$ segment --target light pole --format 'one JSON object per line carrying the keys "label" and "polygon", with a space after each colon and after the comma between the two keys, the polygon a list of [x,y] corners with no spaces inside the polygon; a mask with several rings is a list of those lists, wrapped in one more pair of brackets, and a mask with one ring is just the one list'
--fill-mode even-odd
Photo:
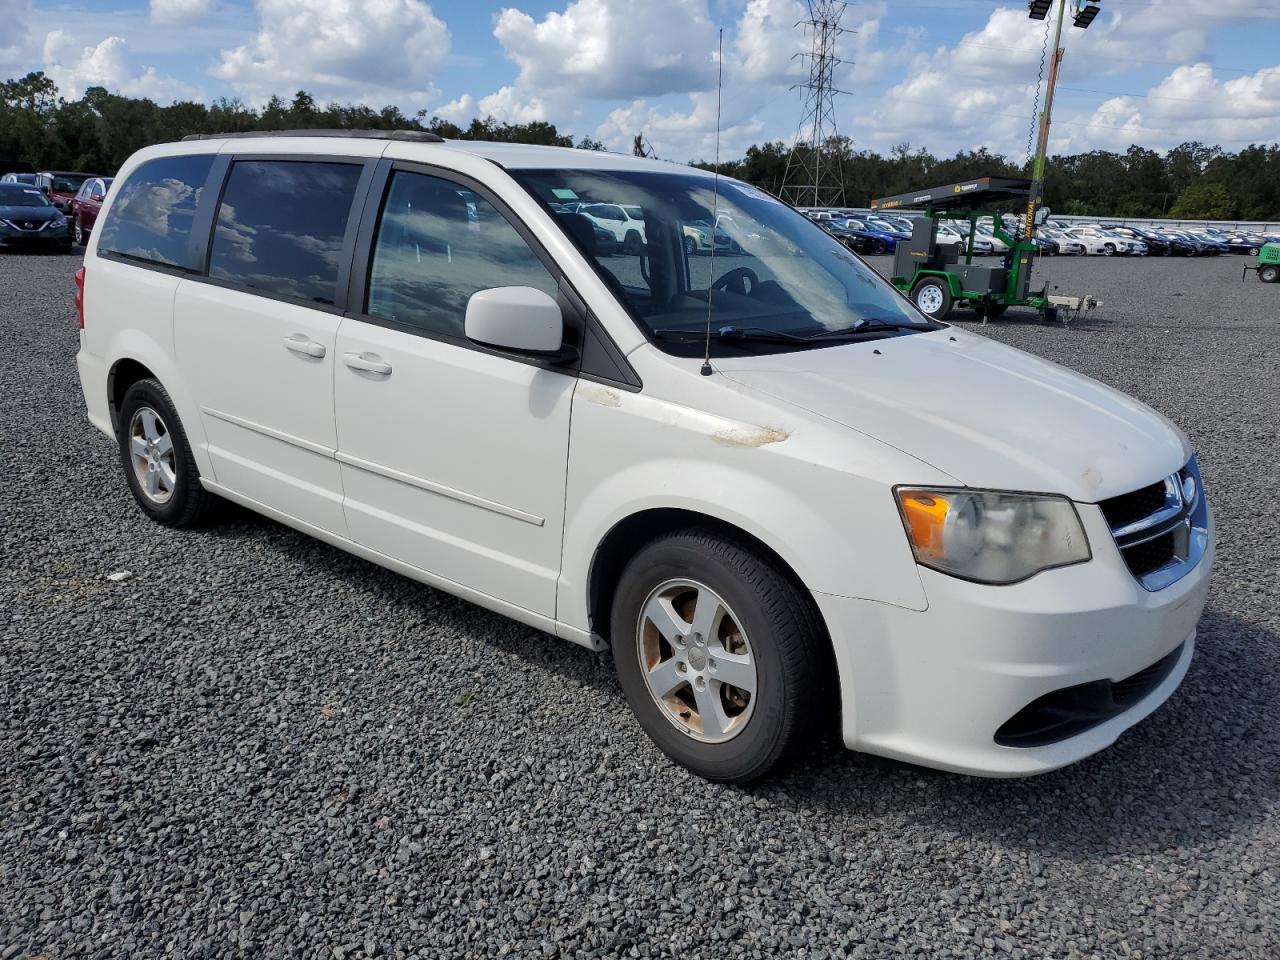
{"label": "light pole", "polygon": [[[1059,67],[1064,53],[1062,45],[1062,30],[1066,12],[1067,0],[1056,0],[1057,10],[1052,55],[1049,65],[1044,106],[1040,115],[1038,138],[1032,169],[1032,184],[1025,215],[1024,235],[1029,238],[1034,237],[1036,212],[1042,201],[1044,193],[1044,181],[1052,108]],[[1099,13],[1101,0],[1072,0],[1074,26],[1086,29]],[[1028,0],[1029,17],[1034,20],[1045,20],[1055,0]]]}

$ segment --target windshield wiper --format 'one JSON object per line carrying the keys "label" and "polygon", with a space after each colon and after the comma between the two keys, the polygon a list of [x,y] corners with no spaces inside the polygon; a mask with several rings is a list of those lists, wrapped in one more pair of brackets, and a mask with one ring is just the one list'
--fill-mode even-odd
{"label": "windshield wiper", "polygon": [[[807,342],[812,338],[761,327],[725,325],[711,330],[710,335],[713,339],[724,341],[781,342]],[[705,337],[708,333],[707,327],[700,328],[667,328],[653,330],[653,336],[660,339],[669,336],[688,336]]]}
{"label": "windshield wiper", "polygon": [[800,338],[809,341],[855,337],[870,333],[900,330],[928,330],[927,326],[916,322],[884,320],[877,318],[862,318],[849,327],[841,330],[825,331]]}

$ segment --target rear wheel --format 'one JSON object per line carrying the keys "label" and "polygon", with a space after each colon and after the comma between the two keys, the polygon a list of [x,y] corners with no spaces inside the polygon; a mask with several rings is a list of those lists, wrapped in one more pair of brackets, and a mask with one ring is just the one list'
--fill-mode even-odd
{"label": "rear wheel", "polygon": [[78,215],[73,222],[73,231],[75,242],[81,246],[87,245],[88,233],[84,230],[81,219]]}
{"label": "rear wheel", "polygon": [[884,240],[876,239],[872,241],[871,254],[881,255],[887,253],[887,246]]}
{"label": "rear wheel", "polygon": [[938,277],[926,277],[916,284],[912,292],[912,301],[921,311],[933,319],[942,320],[951,312],[953,299],[948,285]]}
{"label": "rear wheel", "polygon": [[628,232],[624,237],[623,246],[625,252],[629,254],[640,254],[643,243],[639,233],[633,230]]}
{"label": "rear wheel", "polygon": [[1116,253],[1116,249],[1114,245],[1110,243],[1104,245],[1102,252],[1104,256],[1112,256]]}
{"label": "rear wheel", "polygon": [[684,239],[684,245],[686,253],[691,256],[697,252],[697,243],[693,237],[687,236]]}
{"label": "rear wheel", "polygon": [[196,525],[209,515],[217,499],[203,488],[187,437],[169,396],[161,384],[152,378],[132,384],[126,393],[118,414],[117,438],[121,460],[129,487],[140,508],[154,521],[168,526],[181,527]]}
{"label": "rear wheel", "polygon": [[1266,265],[1259,268],[1258,273],[1259,279],[1265,282],[1272,283],[1280,281],[1280,266],[1272,265]]}
{"label": "rear wheel", "polygon": [[831,674],[829,646],[810,599],[788,575],[746,545],[709,528],[662,535],[641,549],[622,572],[611,614],[611,642],[620,684],[643,729],[667,756],[706,779],[725,782],[745,782],[760,778],[809,747],[824,724],[832,718],[828,685]]}

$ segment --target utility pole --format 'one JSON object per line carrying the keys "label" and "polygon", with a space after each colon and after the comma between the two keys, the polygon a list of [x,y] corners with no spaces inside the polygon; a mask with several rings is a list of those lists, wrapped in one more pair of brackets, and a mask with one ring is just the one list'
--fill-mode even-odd
{"label": "utility pole", "polygon": [[[1045,20],[1052,6],[1057,6],[1052,55],[1049,61],[1044,105],[1040,117],[1037,145],[1032,167],[1032,184],[1025,215],[1024,234],[1027,238],[1035,237],[1035,214],[1043,199],[1047,153],[1054,93],[1064,50],[1062,46],[1062,32],[1068,0],[1028,0],[1029,18],[1036,20]],[[1074,26],[1085,30],[1099,13],[1101,0],[1072,0]]]}
{"label": "utility pole", "polygon": [[836,135],[834,99],[836,94],[845,92],[834,87],[834,73],[837,66],[846,62],[837,56],[837,40],[845,31],[839,23],[848,4],[842,0],[807,0],[809,17],[796,25],[804,27],[811,40],[810,52],[795,55],[808,60],[809,76],[807,82],[796,85],[805,91],[805,100],[795,140],[787,161],[780,193],[781,199],[794,205],[838,205],[844,202],[843,171],[836,169],[824,153],[828,141]]}

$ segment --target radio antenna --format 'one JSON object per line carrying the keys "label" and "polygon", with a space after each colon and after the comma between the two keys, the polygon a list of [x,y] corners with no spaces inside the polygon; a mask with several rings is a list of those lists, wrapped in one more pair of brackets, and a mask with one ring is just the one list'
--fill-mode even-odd
{"label": "radio antenna", "polygon": [[721,97],[723,73],[723,27],[719,30],[718,51],[718,69],[716,115],[715,158],[713,202],[711,225],[708,297],[704,359],[700,372],[702,376],[710,376],[713,372],[710,362],[710,353],[713,293],[714,289],[714,268],[716,248],[716,231],[718,227],[718,191],[720,156],[720,135]]}

